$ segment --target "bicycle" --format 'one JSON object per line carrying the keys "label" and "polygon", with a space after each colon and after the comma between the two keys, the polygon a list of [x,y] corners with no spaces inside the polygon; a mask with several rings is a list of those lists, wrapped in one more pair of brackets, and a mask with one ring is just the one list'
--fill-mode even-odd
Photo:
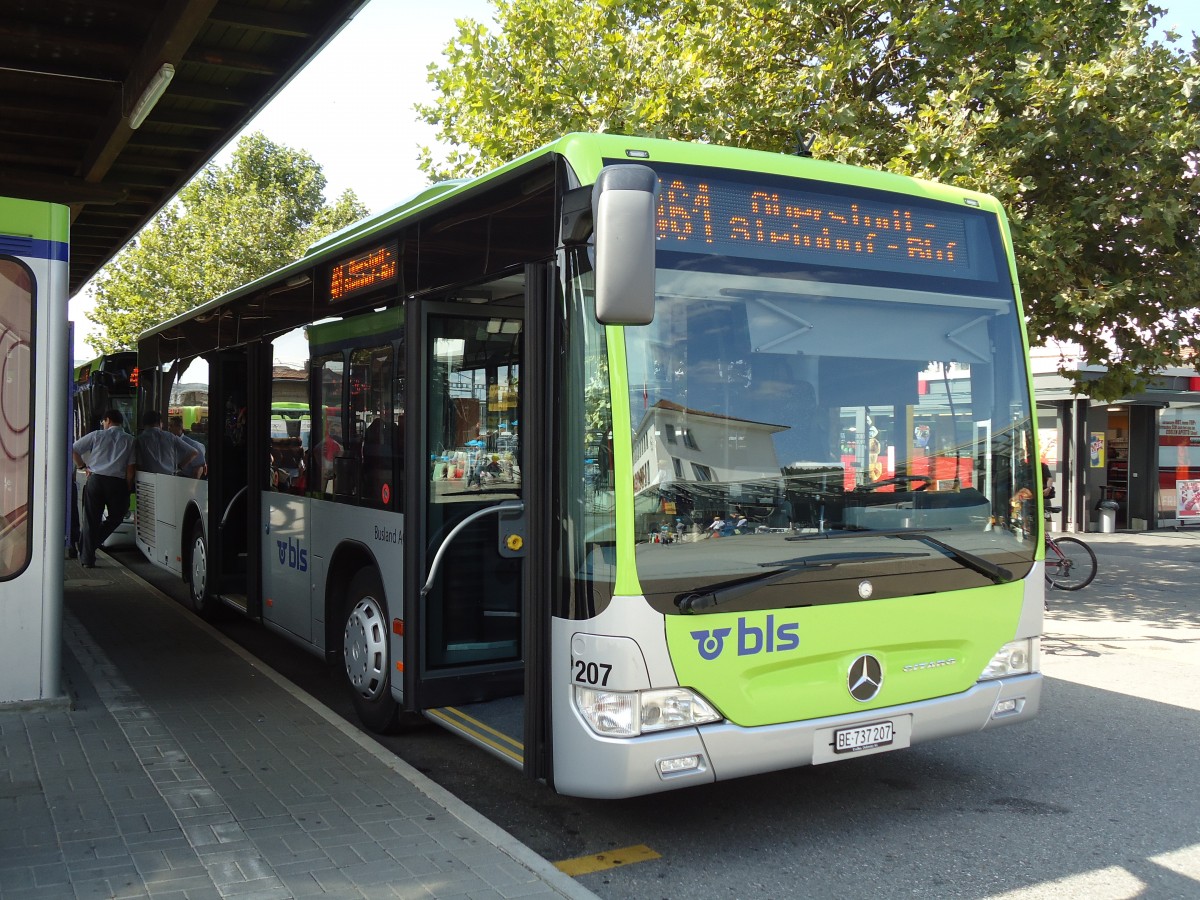
{"label": "bicycle", "polygon": [[[1045,557],[1045,578],[1049,587],[1063,590],[1074,591],[1082,589],[1092,582],[1097,573],[1098,566],[1095,554],[1091,547],[1079,539],[1067,536],[1055,538],[1047,531],[1045,535],[1046,552]],[[1061,507],[1047,507],[1047,513],[1060,511]]]}

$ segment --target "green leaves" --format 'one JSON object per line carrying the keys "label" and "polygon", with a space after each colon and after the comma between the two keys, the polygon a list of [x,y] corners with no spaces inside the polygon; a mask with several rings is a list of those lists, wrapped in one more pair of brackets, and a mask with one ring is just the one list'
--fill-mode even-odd
{"label": "green leaves", "polygon": [[1092,362],[1109,366],[1109,377],[1088,389],[1099,398],[1118,396],[1160,367],[1183,362],[1200,349],[1200,329],[1189,317],[1200,278],[1200,201],[1193,167],[1200,151],[1199,56],[1150,39],[1161,10],[1146,2],[1027,0],[1004,4],[980,0],[496,0],[493,27],[466,20],[429,76],[439,100],[417,109],[452,149],[441,158],[425,147],[420,167],[434,178],[477,174],[572,130],[600,130],[793,152],[799,134],[815,134],[814,156],[950,182],[997,195],[1009,210],[1032,339],[1076,341]]}
{"label": "green leaves", "polygon": [[100,353],[135,347],[138,334],[299,258],[311,243],[363,217],[369,211],[348,191],[328,207],[324,202],[325,176],[309,154],[274,143],[258,132],[241,138],[227,168],[205,167],[177,196],[95,279],[96,308],[87,317],[104,330],[87,341]]}

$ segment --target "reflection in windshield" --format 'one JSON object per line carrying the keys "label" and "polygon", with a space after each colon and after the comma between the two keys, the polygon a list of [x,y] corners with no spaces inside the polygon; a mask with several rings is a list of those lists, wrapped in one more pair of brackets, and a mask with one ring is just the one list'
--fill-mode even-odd
{"label": "reflection in windshield", "polygon": [[[858,534],[864,543],[878,530],[937,529],[941,541],[966,553],[1012,566],[1033,558],[1018,492],[1032,483],[1028,395],[1020,364],[1021,344],[1012,298],[947,295],[779,275],[742,259],[735,272],[691,271],[682,256],[679,269],[659,271],[655,321],[627,332],[640,576],[649,594],[657,583],[673,597],[708,587],[752,576],[780,553],[781,541],[803,535]],[[913,564],[891,562],[891,567],[958,572],[956,578],[982,577],[978,566],[965,568],[934,548]],[[828,578],[862,578],[863,569],[841,564]],[[885,555],[865,555],[863,566],[876,566]],[[813,577],[800,571],[792,582]]]}

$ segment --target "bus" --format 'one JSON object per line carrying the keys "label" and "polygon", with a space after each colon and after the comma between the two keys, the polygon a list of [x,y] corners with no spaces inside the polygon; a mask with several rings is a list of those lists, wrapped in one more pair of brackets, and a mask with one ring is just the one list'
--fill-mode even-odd
{"label": "bus", "polygon": [[[114,408],[121,412],[123,419],[122,427],[131,434],[136,434],[137,421],[136,404],[138,372],[136,350],[106,354],[75,366],[72,396],[72,433],[75,440],[92,431],[100,429],[102,420],[107,410]],[[105,547],[134,546],[134,499],[131,494],[130,508],[123,521],[105,542]],[[75,502],[72,513],[75,517],[71,530],[72,535],[76,534],[82,520],[81,500],[87,475],[78,471],[75,475]]]}
{"label": "bus", "polygon": [[119,409],[125,421],[126,430],[133,432],[136,421],[137,368],[135,351],[121,351],[102,355],[90,361],[76,365],[74,371],[73,408],[73,430],[76,438],[100,428],[104,413],[111,408]]}
{"label": "bus", "polygon": [[0,197],[0,599],[3,603],[5,626],[0,632],[0,703],[59,699],[61,695],[61,619],[66,539],[65,516],[71,465],[67,449],[69,394],[67,300],[70,209],[59,204]]}
{"label": "bus", "polygon": [[[1040,495],[1026,338],[1007,219],[997,201],[980,193],[804,157],[602,134],[571,134],[472,181],[442,183],[313,245],[303,258],[140,336],[141,402],[164,411],[177,384],[206,385],[209,479],[138,474],[138,542],[147,557],[186,580],[191,606],[205,616],[233,608],[329,661],[368,729],[390,732],[423,715],[570,796],[618,798],[899,750],[928,740],[1026,721],[1039,710],[1043,593]],[[306,404],[308,439],[277,433],[278,403]],[[294,479],[276,478],[278,440],[292,439]]]}

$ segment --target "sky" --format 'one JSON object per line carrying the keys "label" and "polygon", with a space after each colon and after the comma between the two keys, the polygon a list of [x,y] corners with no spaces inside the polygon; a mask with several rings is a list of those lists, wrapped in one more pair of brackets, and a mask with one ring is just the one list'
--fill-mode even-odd
{"label": "sky", "polygon": [[[427,78],[428,64],[442,61],[442,50],[457,33],[455,19],[470,18],[494,28],[490,0],[442,0],[426,4],[405,0],[371,0],[248,126],[246,131],[262,131],[271,141],[308,152],[322,168],[327,180],[326,199],[331,201],[348,188],[374,213],[417,193],[427,182],[417,167],[417,147],[435,143],[434,129],[418,121],[412,105],[435,99]],[[1193,0],[1173,0],[1159,4],[1169,9],[1162,26],[1175,26],[1184,34],[1184,46],[1190,46],[1190,32],[1200,33],[1200,5]],[[84,315],[94,304],[86,289],[70,302],[70,315],[75,324],[75,358],[81,361],[96,356],[85,339],[95,327]],[[220,166],[228,163],[236,137],[213,160]]]}
{"label": "sky", "polygon": [[[417,147],[435,142],[434,128],[417,121],[414,104],[434,100],[433,87],[427,83],[427,65],[442,61],[442,50],[457,33],[456,19],[471,18],[494,28],[490,0],[444,0],[428,3],[405,0],[372,0],[327,46],[250,124],[245,131],[262,131],[271,141],[307,151],[321,166],[328,181],[325,198],[331,201],[349,187],[373,213],[409,197],[427,183],[417,166]],[[236,137],[215,162],[226,163]]]}

